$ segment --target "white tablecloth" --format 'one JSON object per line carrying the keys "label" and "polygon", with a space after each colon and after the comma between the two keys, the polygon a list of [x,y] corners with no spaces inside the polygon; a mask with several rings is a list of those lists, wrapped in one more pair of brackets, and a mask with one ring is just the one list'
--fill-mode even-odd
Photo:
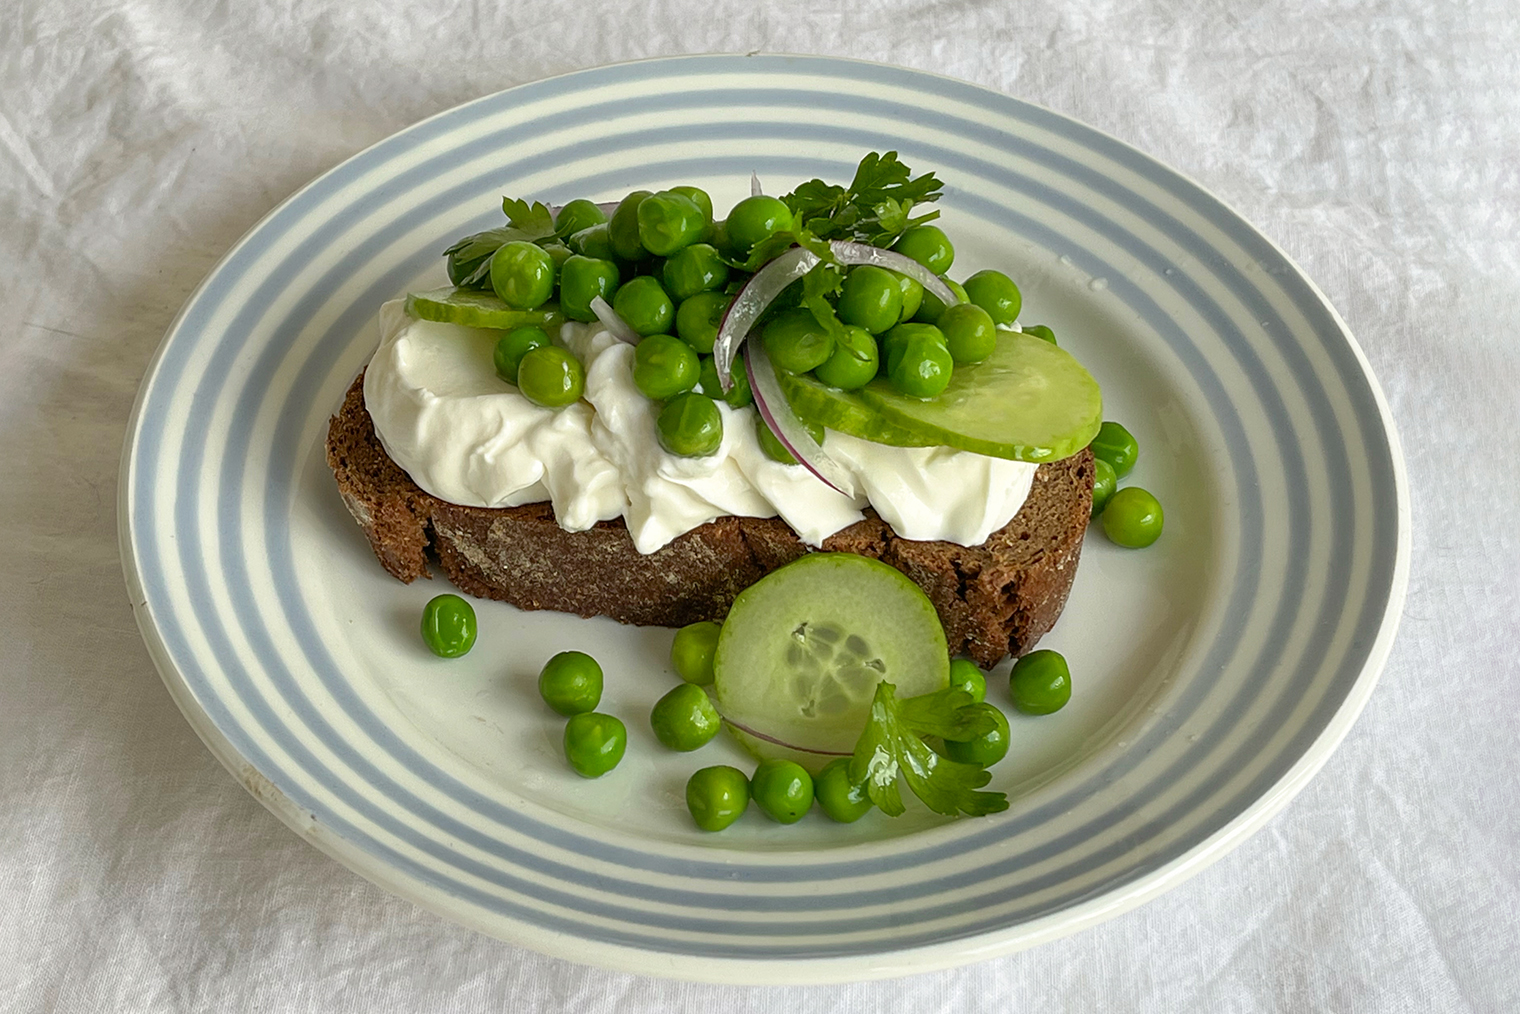
{"label": "white tablecloth", "polygon": [[[570,3],[145,2],[11,0],[0,24],[0,1003],[5,1011],[746,1011],[1512,1011],[1520,1009],[1520,665],[1520,480],[1520,23],[1511,0],[1356,0],[1263,4],[1254,0],[1044,0],[954,3],[679,0],[607,5],[595,16]],[[958,76],[1074,115],[1178,167],[1229,201],[1302,263],[1357,333],[1399,421],[1413,489],[1414,557],[1407,612],[1383,680],[1349,738],[1304,794],[1240,849],[1161,899],[1092,930],[1009,958],[894,982],[807,989],[722,988],[654,980],[556,961],[470,933],[384,893],[302,843],[226,774],[174,708],[141,643],[122,586],[116,527],[117,464],[135,388],[174,313],[228,246],[287,193],[359,149],[422,117],[500,88],[606,62],[702,51],[801,51],[867,58]]]}

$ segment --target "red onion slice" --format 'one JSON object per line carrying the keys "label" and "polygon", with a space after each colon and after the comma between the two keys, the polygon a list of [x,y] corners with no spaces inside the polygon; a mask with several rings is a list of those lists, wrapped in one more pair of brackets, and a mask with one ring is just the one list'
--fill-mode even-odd
{"label": "red onion slice", "polygon": [[811,269],[820,260],[816,255],[802,247],[793,247],[764,265],[742,288],[727,311],[714,342],[714,363],[720,384],[727,393],[732,387],[731,372],[738,348],[760,315],[785,287]]}
{"label": "red onion slice", "polygon": [[603,297],[595,296],[590,304],[590,308],[606,330],[616,338],[628,344],[637,345],[641,339],[638,333],[616,313]]}
{"label": "red onion slice", "polygon": [[841,263],[848,265],[870,264],[892,270],[912,277],[948,306],[962,302],[940,277],[918,262],[900,253],[863,243],[847,241],[832,241],[829,246]]}
{"label": "red onion slice", "polygon": [[725,716],[722,720],[735,729],[756,739],[799,752],[832,757],[847,757],[852,756],[852,752],[821,750],[802,746],[781,740],[744,725]]}
{"label": "red onion slice", "polygon": [[812,438],[790,407],[781,390],[774,367],[760,342],[751,346],[745,358],[747,372],[756,406],[765,422],[795,459],[818,479],[846,497],[854,498],[858,495],[853,474],[828,455]]}

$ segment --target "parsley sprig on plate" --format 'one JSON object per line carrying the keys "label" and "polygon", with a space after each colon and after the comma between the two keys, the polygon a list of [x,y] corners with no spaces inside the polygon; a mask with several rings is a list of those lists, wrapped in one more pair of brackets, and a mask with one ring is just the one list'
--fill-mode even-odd
{"label": "parsley sprig on plate", "polygon": [[850,777],[854,784],[864,784],[873,803],[890,817],[900,815],[905,809],[898,786],[899,776],[919,799],[938,814],[951,815],[962,812],[975,817],[1008,809],[1007,797],[1001,792],[979,791],[992,777],[984,767],[952,761],[938,754],[925,741],[926,735],[963,741],[990,732],[994,721],[972,707],[974,700],[965,690],[951,689],[900,700],[893,684],[884,681],[877,686],[866,727],[857,743],[851,760]]}

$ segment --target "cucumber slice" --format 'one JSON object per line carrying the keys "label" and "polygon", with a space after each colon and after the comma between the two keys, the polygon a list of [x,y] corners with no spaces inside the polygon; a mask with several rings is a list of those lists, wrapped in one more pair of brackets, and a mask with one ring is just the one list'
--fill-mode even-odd
{"label": "cucumber slice", "polygon": [[776,373],[783,394],[798,419],[877,443],[906,447],[933,446],[937,440],[920,437],[909,430],[890,422],[876,409],[864,401],[858,394],[829,386],[810,374],[793,374],[778,369]]}
{"label": "cucumber slice", "polygon": [[876,685],[884,679],[895,684],[900,698],[929,693],[948,686],[949,656],[943,629],[932,603],[912,580],[888,565],[854,554],[814,552],[769,574],[737,597],[719,635],[714,664],[718,709],[742,744],[762,758],[794,759],[815,772],[830,760],[851,752],[866,724]]}
{"label": "cucumber slice", "polygon": [[1091,375],[1066,351],[1034,336],[1016,332],[1001,332],[991,357],[975,365],[957,366],[948,387],[934,399],[920,400],[898,393],[880,376],[859,392],[863,401],[877,410],[886,421],[936,443],[991,456],[1034,462],[1057,460],[1078,452],[1092,441],[1102,422],[1102,393]]}
{"label": "cucumber slice", "polygon": [[524,326],[539,326],[551,331],[563,324],[565,319],[556,303],[547,303],[535,310],[518,310],[510,307],[493,293],[479,290],[449,287],[407,294],[405,313],[417,319],[476,327],[508,330]]}

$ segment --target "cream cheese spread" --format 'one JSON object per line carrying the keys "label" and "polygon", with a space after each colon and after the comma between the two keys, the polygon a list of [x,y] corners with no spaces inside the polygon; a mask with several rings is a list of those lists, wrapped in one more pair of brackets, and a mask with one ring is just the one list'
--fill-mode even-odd
{"label": "cream cheese spread", "polygon": [[398,299],[380,308],[381,341],[364,377],[365,403],[386,452],[428,493],[450,502],[493,509],[549,500],[561,527],[574,532],[622,516],[639,553],[652,553],[678,536],[720,516],[780,517],[812,546],[862,518],[868,504],[903,538],[977,545],[1013,518],[1029,493],[1037,466],[943,447],[901,449],[826,430],[825,451],[853,474],[864,495],[853,499],[831,489],[801,466],[781,464],[766,456],[755,434],[754,408],[733,409],[718,401],[725,431],[719,451],[699,459],[670,455],[657,442],[658,406],[639,392],[632,379],[633,349],[594,325],[566,324],[557,339],[582,361],[587,373],[584,399],[560,410],[536,406],[495,374],[492,355],[497,332],[411,319]]}

